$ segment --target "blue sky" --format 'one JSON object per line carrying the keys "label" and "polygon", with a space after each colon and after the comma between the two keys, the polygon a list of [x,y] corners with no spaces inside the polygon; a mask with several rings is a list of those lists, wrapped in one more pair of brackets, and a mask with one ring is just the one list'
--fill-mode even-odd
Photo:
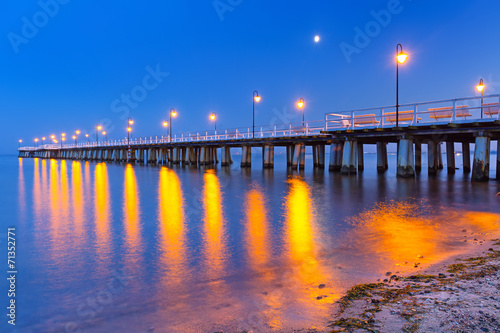
{"label": "blue sky", "polygon": [[[18,138],[30,143],[34,138],[63,132],[70,133],[77,129],[92,131],[97,123],[104,123],[112,139],[126,136],[125,109],[135,121],[134,133],[138,136],[152,136],[166,134],[161,125],[171,107],[177,108],[178,116],[173,125],[174,132],[201,131],[213,128],[208,117],[212,111],[218,114],[217,128],[249,127],[252,121],[252,92],[257,89],[262,97],[256,112],[256,125],[301,121],[301,112],[296,109],[295,102],[302,96],[306,101],[306,120],[322,119],[326,112],[395,104],[395,76],[394,55],[396,43],[402,43],[410,58],[400,71],[400,103],[476,95],[474,87],[481,76],[486,81],[488,93],[500,93],[500,25],[498,21],[500,3],[494,0],[476,1],[425,1],[421,0],[379,1],[262,1],[258,0],[176,1],[125,1],[115,2],[62,0],[5,2],[0,25],[1,68],[0,97],[3,118],[7,120],[0,146],[0,153],[15,153]],[[356,27],[363,31],[372,27],[370,40],[358,45],[357,52],[346,57],[340,45],[355,46]],[[121,96],[133,94],[138,99],[127,106]],[[322,40],[317,44],[312,40],[317,33]],[[375,15],[381,20],[376,30]],[[156,71],[156,80],[150,75]]]}

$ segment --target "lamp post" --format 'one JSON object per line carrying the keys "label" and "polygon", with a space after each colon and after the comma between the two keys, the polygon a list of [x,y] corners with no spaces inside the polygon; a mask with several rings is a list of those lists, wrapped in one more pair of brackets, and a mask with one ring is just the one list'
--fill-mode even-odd
{"label": "lamp post", "polygon": [[261,98],[256,90],[255,92],[254,90],[253,95],[253,119],[252,134],[252,138],[254,138],[255,126],[255,102],[260,102]]}
{"label": "lamp post", "polygon": [[483,95],[485,87],[484,83],[482,78],[481,78],[478,85],[477,84],[476,88],[481,94],[481,120],[483,117]]}
{"label": "lamp post", "polygon": [[105,140],[104,144],[106,145],[107,141],[107,133],[108,132],[104,131],[102,133],[104,137],[104,142]]}
{"label": "lamp post", "polygon": [[77,136],[82,133],[81,132],[80,130],[76,130],[75,133],[74,137],[75,141],[75,147],[77,144]]}
{"label": "lamp post", "polygon": [[[132,118],[128,117],[127,126],[128,137],[130,137],[130,138],[128,138],[129,142],[132,136],[132,125],[134,124],[134,120]],[[128,130],[130,127],[130,131]]]}
{"label": "lamp post", "polygon": [[61,141],[60,146],[62,149],[63,145],[63,141],[65,141],[65,133],[61,133]]}
{"label": "lamp post", "polygon": [[44,137],[42,137],[41,141],[42,139],[42,145],[44,145],[44,141],[47,139]]}
{"label": "lamp post", "polygon": [[[165,120],[162,124],[164,128],[167,128],[169,124],[169,122]],[[170,135],[169,137],[169,142],[170,140]]]}
{"label": "lamp post", "polygon": [[73,135],[74,143],[75,141],[75,147],[77,144],[77,136],[75,135]]}
{"label": "lamp post", "polygon": [[99,131],[103,128],[102,127],[101,125],[97,125],[96,128],[96,144],[98,145],[98,135]]}
{"label": "lamp post", "polygon": [[216,132],[216,114],[217,113],[213,112],[212,113],[210,116],[210,120],[214,121],[214,128]]}
{"label": "lamp post", "polygon": [[397,44],[396,51],[396,56],[397,60],[396,63],[397,71],[396,78],[396,127],[398,127],[399,123],[399,66],[400,62],[401,64],[405,62],[407,58],[407,56],[403,51],[402,45],[401,44]]}
{"label": "lamp post", "polygon": [[127,129],[127,145],[130,146],[130,134],[132,130],[131,126],[128,126]]}
{"label": "lamp post", "polygon": [[36,138],[34,139],[35,143],[35,147],[38,147],[38,138]]}
{"label": "lamp post", "polygon": [[85,137],[88,139],[88,143],[90,143],[90,137],[88,133],[86,135],[85,133]]}
{"label": "lamp post", "polygon": [[18,142],[18,147],[20,148],[22,141],[22,139],[19,139]]}
{"label": "lamp post", "polygon": [[169,117],[170,115],[169,124],[170,125],[169,132],[169,142],[171,142],[172,132],[172,117],[174,117],[174,119],[177,115],[176,109],[172,108],[171,107]]}
{"label": "lamp post", "polygon": [[303,98],[302,99],[301,97],[297,103],[297,107],[300,109],[302,109],[303,115],[303,126],[305,126],[305,102]]}

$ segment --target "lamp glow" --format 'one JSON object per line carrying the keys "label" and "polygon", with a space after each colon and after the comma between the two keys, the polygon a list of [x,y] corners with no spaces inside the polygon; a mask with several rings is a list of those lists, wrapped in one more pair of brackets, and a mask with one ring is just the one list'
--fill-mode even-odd
{"label": "lamp glow", "polygon": [[483,80],[484,79],[480,79],[479,83],[476,87],[476,88],[479,92],[483,92],[483,91],[485,87]]}
{"label": "lamp glow", "polygon": [[397,61],[402,64],[403,63],[407,60],[408,55],[404,53],[401,51],[397,56]]}
{"label": "lamp glow", "polygon": [[163,127],[168,127],[168,122],[166,121],[163,122]]}

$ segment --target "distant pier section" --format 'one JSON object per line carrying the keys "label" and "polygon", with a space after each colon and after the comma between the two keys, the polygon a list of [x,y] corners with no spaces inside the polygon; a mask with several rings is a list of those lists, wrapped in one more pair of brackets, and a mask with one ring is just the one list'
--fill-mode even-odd
{"label": "distant pier section", "polygon": [[[286,147],[287,167],[295,169],[303,169],[305,165],[305,146],[312,146],[314,168],[325,168],[325,149],[329,149],[329,170],[351,176],[365,168],[363,155],[364,145],[377,145],[377,165],[372,166],[382,173],[388,169],[387,154],[387,143],[397,143],[397,177],[412,178],[422,167],[422,145],[427,145],[428,173],[432,174],[443,168],[441,148],[445,142],[448,173],[455,173],[455,143],[461,144],[463,171],[471,174],[472,181],[489,181],[490,150],[491,140],[500,140],[499,95],[480,96],[400,105],[398,110],[392,106],[328,113],[323,120],[263,127],[259,127],[253,134],[250,128],[184,133],[170,137],[140,138],[71,144],[47,144],[36,147],[19,147],[19,158],[51,158],[153,164],[180,164],[198,166],[213,166],[219,163],[223,167],[233,164],[231,149],[241,149],[241,168],[249,168],[252,164],[252,147],[262,148],[262,167],[274,168],[274,147]],[[497,154],[497,165],[496,178],[500,179],[500,155]],[[471,164],[470,143],[475,143],[474,157]]]}

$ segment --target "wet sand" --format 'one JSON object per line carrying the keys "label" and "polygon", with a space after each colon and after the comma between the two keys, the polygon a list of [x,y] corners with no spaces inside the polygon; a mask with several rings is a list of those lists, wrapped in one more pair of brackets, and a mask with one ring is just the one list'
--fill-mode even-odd
{"label": "wet sand", "polygon": [[500,332],[500,241],[497,235],[468,233],[464,230],[465,238],[469,244],[467,252],[449,258],[438,264],[425,268],[415,268],[414,274],[399,274],[388,271],[383,278],[373,283],[354,286],[336,304],[336,310],[329,327],[335,332]]}

